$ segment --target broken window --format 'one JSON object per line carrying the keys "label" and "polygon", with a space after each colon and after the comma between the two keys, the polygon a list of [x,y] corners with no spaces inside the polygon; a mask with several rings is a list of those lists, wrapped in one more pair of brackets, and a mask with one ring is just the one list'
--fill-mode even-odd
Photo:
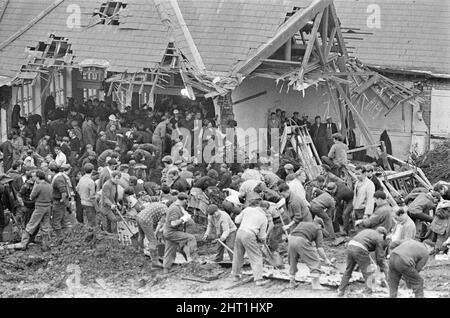
{"label": "broken window", "polygon": [[93,15],[94,16],[98,16],[100,19],[99,24],[114,25],[118,25],[120,24],[119,17],[119,12],[123,9],[127,7],[127,4],[122,2],[116,1],[106,1],[108,2],[102,4],[99,9],[96,9]]}

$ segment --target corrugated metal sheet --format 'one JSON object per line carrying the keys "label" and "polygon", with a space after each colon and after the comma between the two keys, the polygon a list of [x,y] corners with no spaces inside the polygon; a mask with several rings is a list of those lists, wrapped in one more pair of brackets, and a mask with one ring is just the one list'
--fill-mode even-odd
{"label": "corrugated metal sheet", "polygon": [[[365,63],[386,68],[425,71],[440,74],[450,74],[450,11],[450,1],[446,0],[379,0],[375,1],[369,0],[335,0],[335,5],[343,28],[354,28],[358,32],[372,33],[371,35],[365,34],[357,37],[361,37],[365,40],[348,39],[348,45],[355,56]],[[373,28],[368,20],[372,12],[373,5],[377,5],[380,10],[379,22],[381,28]]]}

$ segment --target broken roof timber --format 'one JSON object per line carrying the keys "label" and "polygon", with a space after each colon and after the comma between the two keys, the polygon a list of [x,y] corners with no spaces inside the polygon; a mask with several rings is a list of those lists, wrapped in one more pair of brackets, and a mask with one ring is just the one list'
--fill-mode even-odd
{"label": "broken roof timber", "polygon": [[310,21],[320,12],[333,3],[333,0],[314,0],[307,8],[298,11],[293,15],[283,24],[281,26],[275,35],[268,41],[257,49],[255,53],[246,60],[236,65],[231,74],[235,74],[239,73],[245,76],[249,74],[257,68],[261,64],[261,60],[268,58],[275,52]]}

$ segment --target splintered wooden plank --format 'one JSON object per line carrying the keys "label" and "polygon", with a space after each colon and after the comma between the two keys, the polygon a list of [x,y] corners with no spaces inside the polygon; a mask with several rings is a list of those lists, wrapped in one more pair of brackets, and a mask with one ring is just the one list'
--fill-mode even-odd
{"label": "splintered wooden plank", "polygon": [[376,83],[380,80],[380,76],[377,74],[375,75],[374,75],[367,81],[361,85],[357,87],[354,91],[357,95],[360,95],[370,87]]}
{"label": "splintered wooden plank", "polygon": [[304,55],[301,68],[300,74],[303,76],[304,71],[308,63],[315,43],[316,37],[320,24],[323,15],[323,11],[322,11],[317,14],[317,15],[315,19],[313,28],[311,34],[310,39],[308,43],[307,48]]}
{"label": "splintered wooden plank", "polygon": [[[351,110],[354,116],[357,120],[360,130],[366,140],[368,144],[375,144],[375,143],[370,133],[364,120],[358,111],[342,88],[339,83],[335,83],[335,85],[339,92],[340,96],[344,98],[346,101],[347,105]],[[378,151],[374,151],[375,155],[378,160],[379,155]]]}
{"label": "splintered wooden plank", "polygon": [[339,20],[336,11],[334,4],[331,4],[329,7],[331,12],[332,18],[336,27],[336,34],[338,42],[338,44],[342,54],[344,55],[344,57],[348,58],[348,54],[344,39],[342,33]]}
{"label": "splintered wooden plank", "polygon": [[333,46],[335,37],[336,37],[337,27],[334,27],[329,38],[329,40],[324,53],[325,57],[327,57],[330,53]]}

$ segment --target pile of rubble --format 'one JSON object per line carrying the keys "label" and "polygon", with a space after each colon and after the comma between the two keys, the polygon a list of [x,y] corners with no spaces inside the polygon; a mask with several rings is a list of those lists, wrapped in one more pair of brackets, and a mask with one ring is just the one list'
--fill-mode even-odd
{"label": "pile of rubble", "polygon": [[416,165],[422,169],[432,183],[442,180],[443,181],[450,181],[450,139],[436,145],[435,148],[429,151],[415,160]]}
{"label": "pile of rubble", "polygon": [[82,225],[76,225],[60,245],[52,248],[49,252],[42,252],[40,245],[31,245],[27,251],[15,251],[3,249],[0,255],[0,264],[2,264],[0,272],[0,280],[6,281],[31,283],[44,282],[48,283],[50,289],[62,289],[67,287],[67,278],[79,274],[79,282],[83,285],[93,283],[103,279],[119,282],[124,282],[131,278],[147,275],[152,271],[152,266],[147,257],[130,246],[124,246],[119,243],[117,236],[102,232],[95,234]]}

